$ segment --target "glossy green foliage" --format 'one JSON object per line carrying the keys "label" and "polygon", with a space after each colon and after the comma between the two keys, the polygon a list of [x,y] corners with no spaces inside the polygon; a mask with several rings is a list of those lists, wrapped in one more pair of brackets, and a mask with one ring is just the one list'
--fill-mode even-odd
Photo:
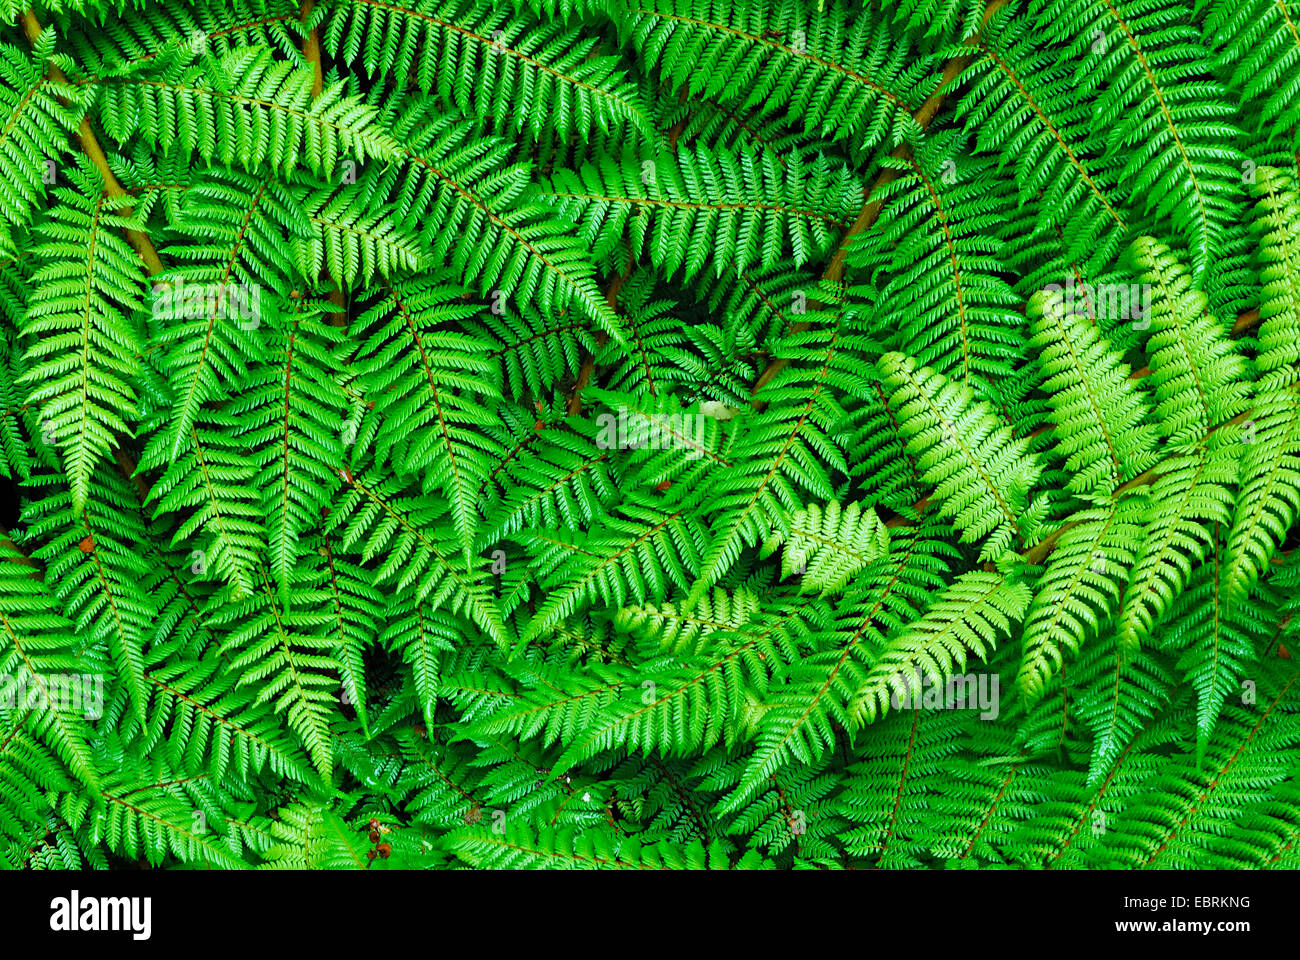
{"label": "glossy green foliage", "polygon": [[1300,800],[1300,167],[1300,8],[1267,0],[512,0],[0,1],[0,470],[20,500],[0,539],[0,866],[326,869],[1295,868]]}

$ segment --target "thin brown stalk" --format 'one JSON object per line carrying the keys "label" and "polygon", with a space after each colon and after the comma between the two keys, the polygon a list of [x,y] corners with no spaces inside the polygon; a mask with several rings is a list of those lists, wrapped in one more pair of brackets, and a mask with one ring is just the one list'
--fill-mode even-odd
{"label": "thin brown stalk", "polygon": [[[854,237],[867,231],[876,222],[883,204],[878,198],[881,189],[898,177],[899,171],[891,168],[881,171],[866,193],[866,200],[853,224],[848,228],[822,275],[822,279],[834,283],[842,282],[849,241]],[[922,130],[926,130],[950,92],[950,86],[959,74],[968,67],[974,58],[974,53],[950,58],[943,70],[939,84],[913,115]],[[751,395],[755,395],[790,362],[785,358],[777,358],[770,361],[751,389]],[[981,23],[981,30],[997,10],[1004,6],[1007,0],[992,0],[985,9]],[[896,148],[891,155],[899,159],[911,158],[911,148],[904,144]],[[809,322],[804,321],[791,325],[789,333],[804,332],[812,326]],[[973,46],[978,42],[979,31],[965,41],[965,45]],[[824,305],[810,301],[808,306],[816,308]]]}

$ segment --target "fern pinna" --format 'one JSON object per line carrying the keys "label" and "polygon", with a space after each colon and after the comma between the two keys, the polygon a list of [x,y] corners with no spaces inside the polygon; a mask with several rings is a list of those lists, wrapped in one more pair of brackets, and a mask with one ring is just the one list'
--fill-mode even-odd
{"label": "fern pinna", "polygon": [[1300,385],[1300,7],[1282,0],[1012,0],[943,4],[906,0],[214,0],[0,1],[0,466],[21,498],[0,548],[0,865],[31,868],[153,865],[363,868],[1262,867],[1298,865]]}

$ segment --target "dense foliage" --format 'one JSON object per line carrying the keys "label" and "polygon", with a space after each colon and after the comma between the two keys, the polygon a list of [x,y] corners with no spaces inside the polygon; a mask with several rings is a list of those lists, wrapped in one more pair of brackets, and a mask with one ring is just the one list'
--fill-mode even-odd
{"label": "dense foliage", "polygon": [[156,864],[218,867],[1288,867],[1297,866],[1300,439],[1300,8],[1293,0],[414,0],[0,1],[0,468],[19,489],[22,510],[0,547],[0,865],[33,868]]}

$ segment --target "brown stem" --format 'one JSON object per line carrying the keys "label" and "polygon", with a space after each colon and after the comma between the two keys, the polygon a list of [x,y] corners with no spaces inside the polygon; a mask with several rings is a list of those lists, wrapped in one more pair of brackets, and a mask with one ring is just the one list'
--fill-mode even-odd
{"label": "brown stem", "polygon": [[33,572],[28,575],[37,580],[43,579],[39,566],[20,548],[10,538],[8,530],[0,525],[0,544],[12,550],[16,556],[8,556],[3,559],[7,561],[21,564],[31,567]]}
{"label": "brown stem", "polygon": [[136,461],[131,454],[118,447],[114,452],[115,463],[121,475],[134,486],[140,503],[143,504],[147,501],[150,487],[144,478],[135,475]]}
{"label": "brown stem", "polygon": [[[588,384],[594,371],[595,356],[593,352],[585,352],[573,389],[568,401],[567,414],[574,417],[581,413],[581,392]],[[615,310],[618,296],[623,285],[630,276],[635,264],[630,252],[623,272],[614,276],[606,290],[606,299],[611,311]],[[600,330],[595,337],[598,347],[608,342],[608,335]]]}
{"label": "brown stem", "polygon": [[[82,151],[94,165],[104,181],[106,194],[113,198],[121,197],[131,201],[130,196],[112,173],[103,150],[90,125],[88,117],[83,117],[80,122],[77,135]],[[152,243],[144,233],[134,230],[126,230],[127,238],[144,264],[149,276],[155,275],[164,268]],[[42,28],[32,8],[27,8],[22,15],[24,31],[30,43],[34,46],[42,33]],[[57,65],[50,63],[48,69],[50,78],[57,83],[67,83],[67,77]],[[129,212],[131,202],[118,205],[118,213]],[[66,106],[67,101],[60,98]]]}
{"label": "brown stem", "polygon": [[[303,42],[302,53],[305,60],[313,67],[313,78],[312,96],[317,97],[323,92],[323,76],[318,31],[313,27],[308,32]],[[300,12],[300,21],[305,22],[312,11],[314,4],[314,0],[303,0]]]}
{"label": "brown stem", "polygon": [[[81,149],[102,176],[106,196],[131,198],[110,169],[104,152],[90,125],[88,117],[82,117],[77,135]],[[134,230],[126,230],[127,239],[135,250],[148,276],[153,276],[162,271],[163,266],[155,248],[145,233]],[[148,492],[148,486],[142,478],[132,477],[134,462],[130,455],[117,446],[113,452],[118,466],[141,494],[142,502]],[[34,47],[43,29],[33,9],[29,8],[24,11],[22,18],[25,35]],[[67,83],[66,76],[57,65],[50,63],[48,67],[50,78],[56,82]],[[130,210],[130,202],[117,208],[122,214]]]}
{"label": "brown stem", "polygon": [[1255,326],[1260,320],[1260,310],[1256,308],[1241,315],[1235,322],[1232,328],[1231,333],[1235,335],[1245,332]]}
{"label": "brown stem", "polygon": [[[307,32],[304,38],[301,52],[304,60],[311,66],[313,73],[312,97],[318,97],[323,91],[323,72],[318,30],[313,26]],[[326,298],[339,309],[328,313],[328,323],[332,326],[344,328],[347,324],[347,303],[343,293],[337,286],[332,286]],[[303,0],[300,10],[300,22],[306,22],[314,7],[314,0]],[[328,280],[326,272],[322,267],[321,280]]]}
{"label": "brown stem", "polygon": [[[670,129],[667,137],[670,150],[675,155],[677,152],[677,146],[678,140],[688,121],[689,117],[689,112],[684,112],[682,116]],[[688,99],[688,87],[684,86],[679,97],[679,102],[685,104]]]}
{"label": "brown stem", "polygon": [[[822,275],[822,279],[836,283],[842,282],[849,240],[867,231],[878,218],[883,203],[878,198],[881,189],[898,177],[899,171],[891,168],[881,171],[866,193],[866,200],[855,221],[848,229]],[[913,116],[922,130],[926,130],[948,95],[948,87],[963,70],[973,61],[974,54],[951,58],[943,69],[939,84]],[[789,363],[788,358],[776,358],[771,361],[751,388],[751,395],[755,395]],[[981,23],[981,30],[997,10],[1004,6],[1007,0],[992,0],[985,8]],[[911,150],[905,143],[893,150],[891,156],[900,159],[910,158]],[[791,325],[789,333],[803,332],[812,325],[805,321]],[[963,42],[968,46],[973,46],[978,42],[979,31]],[[810,306],[823,306],[810,301]]]}

